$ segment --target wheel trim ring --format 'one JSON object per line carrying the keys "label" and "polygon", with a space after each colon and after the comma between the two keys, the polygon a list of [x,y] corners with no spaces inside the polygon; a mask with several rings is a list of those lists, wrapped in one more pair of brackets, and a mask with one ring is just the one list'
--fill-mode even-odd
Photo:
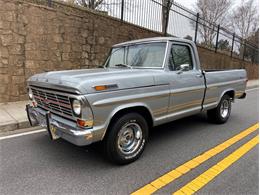
{"label": "wheel trim ring", "polygon": [[[135,122],[129,122],[131,123],[127,123],[123,126],[121,128],[119,131],[118,135],[117,146],[120,152],[124,154],[125,155],[130,155],[136,152],[141,144],[142,138],[143,138],[142,134],[142,130],[140,126],[140,125]],[[130,138],[131,139],[127,139],[127,135],[129,137],[130,134]],[[126,133],[127,132],[129,133]]]}
{"label": "wheel trim ring", "polygon": [[230,108],[229,110],[230,105],[229,107],[229,102],[226,98],[225,100],[223,100],[222,104],[221,102],[220,113],[222,118],[226,118],[228,116]]}

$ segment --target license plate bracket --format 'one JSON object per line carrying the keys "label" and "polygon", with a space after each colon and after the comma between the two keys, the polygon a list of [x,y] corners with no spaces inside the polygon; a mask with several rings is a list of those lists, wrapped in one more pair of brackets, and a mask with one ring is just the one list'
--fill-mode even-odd
{"label": "license plate bracket", "polygon": [[47,126],[46,118],[44,118],[44,115],[39,114],[37,117],[38,121],[40,126],[46,128],[44,127],[48,127]]}

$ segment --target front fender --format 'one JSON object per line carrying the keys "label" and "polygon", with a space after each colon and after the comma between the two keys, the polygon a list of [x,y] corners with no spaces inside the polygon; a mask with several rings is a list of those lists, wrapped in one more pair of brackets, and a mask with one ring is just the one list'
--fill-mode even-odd
{"label": "front fender", "polygon": [[102,141],[107,131],[109,125],[113,117],[119,112],[125,109],[129,109],[137,107],[142,107],[146,108],[149,112],[152,118],[152,119],[154,123],[154,117],[150,108],[149,107],[149,106],[142,102],[137,102],[133,103],[129,103],[120,105],[114,108],[110,113],[105,123],[105,130],[102,136]]}

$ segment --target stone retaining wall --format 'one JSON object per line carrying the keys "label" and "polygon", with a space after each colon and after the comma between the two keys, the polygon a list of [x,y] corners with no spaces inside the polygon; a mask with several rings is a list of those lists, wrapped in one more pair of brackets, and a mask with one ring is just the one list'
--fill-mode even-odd
{"label": "stone retaining wall", "polygon": [[[47,1],[33,0],[0,0],[0,102],[18,101],[27,99],[26,90],[26,79],[34,74],[46,71],[83,68],[93,68],[103,63],[111,45],[124,41],[148,37],[161,36],[161,34],[115,19],[104,14],[81,8],[56,2],[52,3],[54,7],[50,8],[45,5]],[[209,68],[247,68],[249,74],[249,78],[253,79],[258,78],[258,65],[254,65],[230,57],[224,54],[218,54],[203,48],[198,48],[204,67]]]}

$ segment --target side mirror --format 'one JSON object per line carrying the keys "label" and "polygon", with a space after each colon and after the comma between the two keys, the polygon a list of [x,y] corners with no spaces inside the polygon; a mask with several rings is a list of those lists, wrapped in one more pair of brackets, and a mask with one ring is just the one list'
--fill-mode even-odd
{"label": "side mirror", "polygon": [[180,70],[183,71],[188,71],[190,66],[189,64],[183,64],[181,65],[180,66]]}
{"label": "side mirror", "polygon": [[179,66],[177,74],[180,74],[184,71],[189,71],[190,69],[190,65],[188,64],[183,64]]}

